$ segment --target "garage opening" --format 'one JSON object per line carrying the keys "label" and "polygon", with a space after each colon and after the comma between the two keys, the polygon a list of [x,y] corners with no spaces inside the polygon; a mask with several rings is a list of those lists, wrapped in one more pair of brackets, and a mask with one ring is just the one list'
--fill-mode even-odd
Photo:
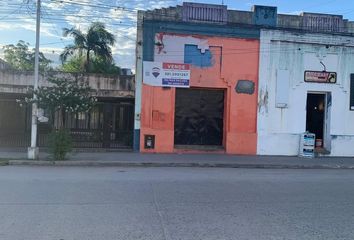
{"label": "garage opening", "polygon": [[174,142],[176,147],[181,146],[201,146],[202,148],[208,146],[217,146],[221,147],[223,143],[224,105],[224,90],[192,89],[184,89],[180,88],[176,90],[175,113],[175,123]]}

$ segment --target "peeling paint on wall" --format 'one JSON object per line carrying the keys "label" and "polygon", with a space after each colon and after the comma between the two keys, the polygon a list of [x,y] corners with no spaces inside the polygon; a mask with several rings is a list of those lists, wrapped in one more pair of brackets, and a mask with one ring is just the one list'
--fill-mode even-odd
{"label": "peeling paint on wall", "polygon": [[260,89],[259,95],[258,108],[258,112],[261,113],[268,113],[268,90],[266,89],[267,90]]}
{"label": "peeling paint on wall", "polygon": [[164,44],[163,40],[164,34],[162,33],[157,33],[155,37],[155,45],[157,49],[158,54],[160,54],[164,48]]}
{"label": "peeling paint on wall", "polygon": [[[158,33],[155,37],[155,61],[168,61],[178,63],[185,63],[185,53],[186,51],[185,46],[192,45],[190,46],[195,46],[193,53],[189,53],[190,57],[196,55],[196,58],[203,56],[207,57],[211,55],[211,52],[209,48],[208,40],[204,38],[188,36],[172,35],[173,34]],[[204,64],[207,66],[211,66],[211,64]],[[205,61],[207,63],[211,61]]]}

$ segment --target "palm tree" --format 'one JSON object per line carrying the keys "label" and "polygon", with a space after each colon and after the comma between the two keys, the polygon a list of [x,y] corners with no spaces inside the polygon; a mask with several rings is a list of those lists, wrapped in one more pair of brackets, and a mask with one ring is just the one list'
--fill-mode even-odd
{"label": "palm tree", "polygon": [[89,71],[90,67],[91,53],[93,52],[94,56],[105,60],[111,64],[113,60],[111,48],[116,42],[115,38],[113,34],[107,31],[104,24],[99,22],[93,22],[88,29],[86,34],[80,30],[75,28],[70,29],[66,28],[63,29],[63,37],[72,36],[74,39],[74,44],[67,45],[64,49],[60,56],[61,61],[63,63],[67,60],[69,56],[73,56],[74,54],[78,54],[80,58],[84,54],[86,54],[86,58],[85,67],[86,71]]}

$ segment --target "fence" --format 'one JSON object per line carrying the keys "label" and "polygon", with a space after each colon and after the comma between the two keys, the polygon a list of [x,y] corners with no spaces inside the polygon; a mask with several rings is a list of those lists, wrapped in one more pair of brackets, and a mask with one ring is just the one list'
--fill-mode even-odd
{"label": "fence", "polygon": [[[70,131],[73,141],[73,147],[78,148],[131,148],[133,140],[134,108],[134,104],[132,100],[119,99],[114,101],[101,101],[88,113],[65,114],[64,119],[64,127]],[[26,147],[30,146],[31,124],[31,106],[21,106],[15,101],[16,97],[12,95],[0,97],[0,147]],[[49,114],[49,123],[39,123],[38,128],[37,142],[40,147],[47,147],[49,144],[49,133],[55,129],[59,122],[60,114],[57,113],[53,114]]]}

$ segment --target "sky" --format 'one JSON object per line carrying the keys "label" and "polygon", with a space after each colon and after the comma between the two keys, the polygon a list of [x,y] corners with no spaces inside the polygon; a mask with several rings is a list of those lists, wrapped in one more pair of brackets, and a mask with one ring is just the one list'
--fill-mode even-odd
{"label": "sky", "polygon": [[[96,21],[104,22],[108,30],[115,35],[117,42],[112,49],[115,62],[119,67],[135,69],[135,63],[136,14],[137,10],[142,10],[181,5],[183,1],[177,0],[42,0],[40,51],[44,52],[47,57],[53,61],[54,65],[59,64],[59,55],[65,46],[72,43],[72,38],[62,36],[62,29],[75,27],[85,32],[91,22]],[[0,58],[3,54],[2,47],[8,44],[16,44],[19,40],[23,40],[29,43],[31,47],[35,47],[36,0],[0,0]],[[253,0],[189,0],[189,2],[197,2],[219,4],[223,4],[227,5],[228,9],[243,10],[250,10],[253,5],[257,5],[278,6],[278,13],[293,14],[299,14],[302,12],[310,12],[327,13],[343,15],[345,19],[354,20],[354,0]]]}

